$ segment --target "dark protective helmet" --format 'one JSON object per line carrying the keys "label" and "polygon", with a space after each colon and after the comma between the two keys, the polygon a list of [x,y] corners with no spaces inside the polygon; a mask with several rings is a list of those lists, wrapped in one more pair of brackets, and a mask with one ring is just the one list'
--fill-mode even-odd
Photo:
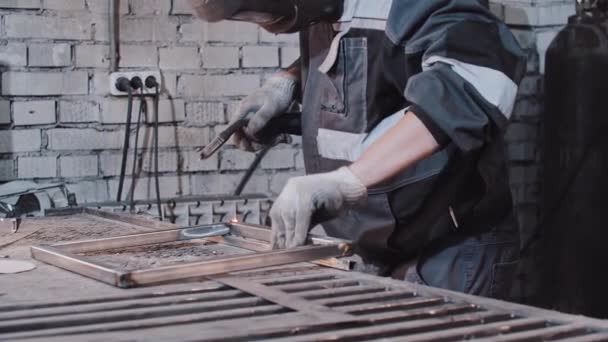
{"label": "dark protective helmet", "polygon": [[338,20],[343,10],[343,0],[190,0],[198,16],[204,20],[211,22],[216,22],[224,20],[236,20],[257,23],[272,33],[287,33],[296,32],[314,23],[325,21],[332,22]]}

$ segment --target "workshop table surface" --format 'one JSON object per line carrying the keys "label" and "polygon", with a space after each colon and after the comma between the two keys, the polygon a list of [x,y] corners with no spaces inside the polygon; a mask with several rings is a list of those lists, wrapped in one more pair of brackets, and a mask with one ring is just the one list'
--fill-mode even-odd
{"label": "workshop table surface", "polygon": [[[447,341],[467,339],[516,341],[545,340],[576,341],[608,341],[608,322],[456,293],[358,273],[333,270],[310,264],[301,264],[243,272],[204,279],[124,290],[33,260],[30,256],[29,246],[134,234],[162,229],[163,225],[152,228],[82,214],[72,216],[25,219],[18,233],[0,232],[0,255],[10,259],[31,261],[37,265],[36,270],[18,274],[0,275],[0,340],[80,341],[85,340],[107,341],[284,340],[297,341],[324,340],[345,341],[360,340]],[[206,258],[219,254],[236,252],[217,246],[183,244],[175,248],[142,248],[129,254],[104,256],[102,260],[126,269],[177,262],[190,258]]]}

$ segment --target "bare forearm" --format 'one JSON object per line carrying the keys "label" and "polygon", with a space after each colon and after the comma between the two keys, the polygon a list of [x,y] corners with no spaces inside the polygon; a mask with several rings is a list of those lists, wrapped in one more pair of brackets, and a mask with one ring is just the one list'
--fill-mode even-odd
{"label": "bare forearm", "polygon": [[402,171],[419,161],[431,155],[438,150],[440,146],[433,136],[422,122],[417,118],[415,114],[408,112],[399,123],[368,148],[360,158],[350,166],[351,171],[357,176],[366,187],[370,187],[378,184],[395,176]]}

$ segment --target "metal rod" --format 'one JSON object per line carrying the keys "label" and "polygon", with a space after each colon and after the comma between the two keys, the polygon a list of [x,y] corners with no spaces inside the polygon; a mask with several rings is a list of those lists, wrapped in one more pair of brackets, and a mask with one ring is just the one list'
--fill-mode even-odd
{"label": "metal rod", "polygon": [[158,296],[145,299],[126,299],[119,301],[92,303],[77,305],[69,305],[45,308],[34,310],[23,310],[15,312],[0,312],[0,322],[5,321],[12,321],[20,319],[27,319],[69,315],[88,313],[114,311],[131,309],[135,307],[139,308],[156,307],[213,301],[219,300],[239,298],[248,295],[238,290],[225,290],[220,291],[193,293],[184,293],[168,296]]}
{"label": "metal rod", "polygon": [[120,0],[109,0],[109,10],[108,15],[110,47],[110,72],[112,73],[118,70],[118,32],[118,20],[116,20],[118,15],[118,9],[117,2]]}
{"label": "metal rod", "polygon": [[44,262],[93,279],[109,284],[114,285],[118,283],[123,275],[123,273],[112,269],[103,265],[93,263],[83,258],[64,251],[62,251],[52,247],[31,247],[31,254],[34,259]]}

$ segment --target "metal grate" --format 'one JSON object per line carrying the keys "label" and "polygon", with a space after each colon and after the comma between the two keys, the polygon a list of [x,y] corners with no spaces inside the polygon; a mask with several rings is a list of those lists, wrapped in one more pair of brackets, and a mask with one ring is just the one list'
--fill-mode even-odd
{"label": "metal grate", "polygon": [[79,341],[92,339],[102,341],[321,341],[455,341],[464,340],[497,341],[608,341],[608,322],[577,317],[491,300],[468,296],[355,273],[348,273],[301,264],[295,266],[245,272],[222,276],[205,283],[207,289],[157,294],[103,298],[67,303],[37,303],[25,305],[0,306],[0,340],[12,340]]}

